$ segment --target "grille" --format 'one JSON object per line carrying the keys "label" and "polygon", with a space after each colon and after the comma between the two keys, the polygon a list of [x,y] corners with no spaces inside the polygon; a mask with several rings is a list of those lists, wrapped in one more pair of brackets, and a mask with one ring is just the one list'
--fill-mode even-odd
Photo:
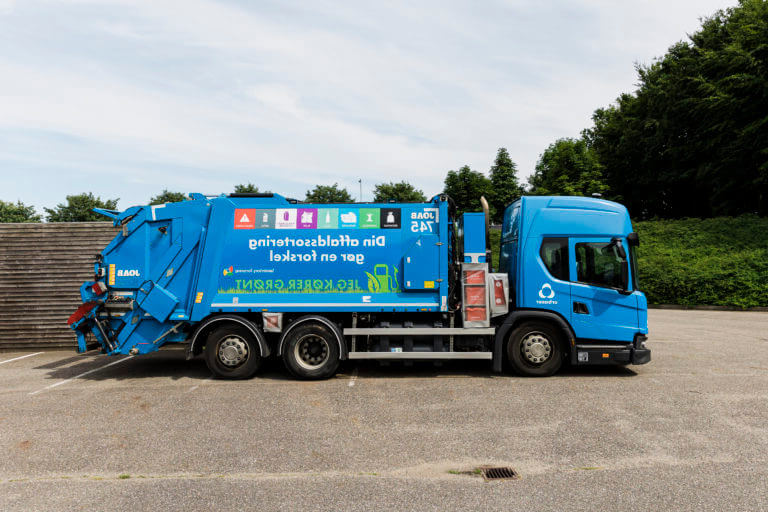
{"label": "grille", "polygon": [[482,475],[485,480],[487,480],[519,479],[520,477],[518,473],[513,469],[509,467],[494,467],[487,466],[478,468],[481,472]]}

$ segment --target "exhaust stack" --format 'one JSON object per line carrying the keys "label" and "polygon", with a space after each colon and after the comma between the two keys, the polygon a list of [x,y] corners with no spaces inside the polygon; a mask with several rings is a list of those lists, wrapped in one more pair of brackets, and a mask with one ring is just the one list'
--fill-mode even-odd
{"label": "exhaust stack", "polygon": [[480,200],[481,205],[485,218],[485,230],[486,252],[486,260],[490,266],[491,260],[490,233],[490,222],[489,205],[485,197],[481,195]]}

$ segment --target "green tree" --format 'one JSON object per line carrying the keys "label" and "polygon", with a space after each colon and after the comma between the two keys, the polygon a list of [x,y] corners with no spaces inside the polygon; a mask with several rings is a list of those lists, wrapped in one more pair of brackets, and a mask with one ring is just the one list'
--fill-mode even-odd
{"label": "green tree", "polygon": [[490,196],[488,199],[491,206],[495,213],[492,220],[496,223],[501,223],[504,210],[508,206],[523,194],[523,189],[518,180],[516,164],[512,160],[506,148],[498,148],[498,151],[494,163],[489,172],[490,180],[492,187]]}
{"label": "green tree", "polygon": [[[473,171],[467,164],[457,171],[453,170],[449,171],[445,179],[444,185],[444,193],[448,194],[454,201],[459,212],[460,213],[468,211],[481,211],[480,197],[485,195],[486,199],[492,197],[492,183],[487,177],[478,171]],[[491,218],[495,212],[491,210]]]}
{"label": "green tree", "polygon": [[102,201],[100,197],[95,197],[91,192],[74,195],[66,196],[66,204],[59,203],[54,209],[45,208],[48,222],[72,222],[95,221],[107,221],[107,218],[92,211],[93,208],[99,208],[113,210],[117,208],[118,199],[109,199]]}
{"label": "green tree", "polygon": [[234,187],[234,193],[259,193],[259,188],[255,185],[250,182],[246,184],[239,184]]}
{"label": "green tree", "polygon": [[305,202],[318,203],[345,203],[354,202],[349,192],[344,188],[340,188],[336,182],[332,185],[317,185],[310,191],[306,192]]}
{"label": "green tree", "polygon": [[607,189],[602,176],[600,164],[595,153],[587,145],[585,139],[578,139],[564,138],[557,141],[549,146],[540,157],[536,165],[535,172],[529,178],[530,191],[531,195],[563,195],[590,196],[594,194],[604,194]]}
{"label": "green tree", "polygon": [[392,200],[399,202],[426,202],[427,199],[422,190],[417,189],[412,185],[405,181],[397,183],[392,182],[386,183],[381,183],[374,186],[374,202],[385,202]]}
{"label": "green tree", "polygon": [[162,204],[166,203],[179,202],[183,201],[187,198],[186,194],[179,192],[175,192],[164,189],[161,194],[150,199],[150,205]]}
{"label": "green tree", "polygon": [[598,155],[611,196],[621,199],[636,218],[663,217],[706,217],[754,212],[768,216],[768,93],[768,2],[761,0],[740,0],[737,6],[717,12],[702,22],[701,29],[670,48],[662,58],[647,66],[638,66],[639,84],[637,91],[620,96],[615,104],[595,112],[593,116],[594,126],[585,132],[589,145]]}
{"label": "green tree", "polygon": [[0,200],[0,223],[41,222],[41,216],[37,214],[33,206],[28,206],[19,201],[15,203]]}

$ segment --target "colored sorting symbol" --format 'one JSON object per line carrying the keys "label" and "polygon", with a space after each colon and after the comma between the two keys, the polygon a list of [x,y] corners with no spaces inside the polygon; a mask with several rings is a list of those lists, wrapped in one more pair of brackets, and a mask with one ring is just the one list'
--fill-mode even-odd
{"label": "colored sorting symbol", "polygon": [[255,224],[256,214],[255,209],[235,209],[234,222],[234,229],[255,229]]}

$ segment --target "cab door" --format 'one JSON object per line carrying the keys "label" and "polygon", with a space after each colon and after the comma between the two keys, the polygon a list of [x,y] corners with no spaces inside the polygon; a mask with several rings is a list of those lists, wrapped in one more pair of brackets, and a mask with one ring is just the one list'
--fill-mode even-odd
{"label": "cab door", "polygon": [[[637,298],[631,291],[631,284],[626,285],[630,290],[624,290],[626,272],[626,283],[632,283],[627,258],[629,248],[624,240],[620,241],[606,238],[569,238],[571,294],[571,322],[577,338],[591,340],[632,341],[638,329]],[[618,244],[624,248],[624,257],[622,257]]]}
{"label": "cab door", "polygon": [[552,311],[567,319],[571,302],[571,285],[569,278],[568,239],[559,237],[545,237],[539,240],[531,239],[526,244],[527,261],[535,261],[535,264],[526,265],[523,279],[526,291],[525,302],[518,305],[522,307],[534,308]]}

